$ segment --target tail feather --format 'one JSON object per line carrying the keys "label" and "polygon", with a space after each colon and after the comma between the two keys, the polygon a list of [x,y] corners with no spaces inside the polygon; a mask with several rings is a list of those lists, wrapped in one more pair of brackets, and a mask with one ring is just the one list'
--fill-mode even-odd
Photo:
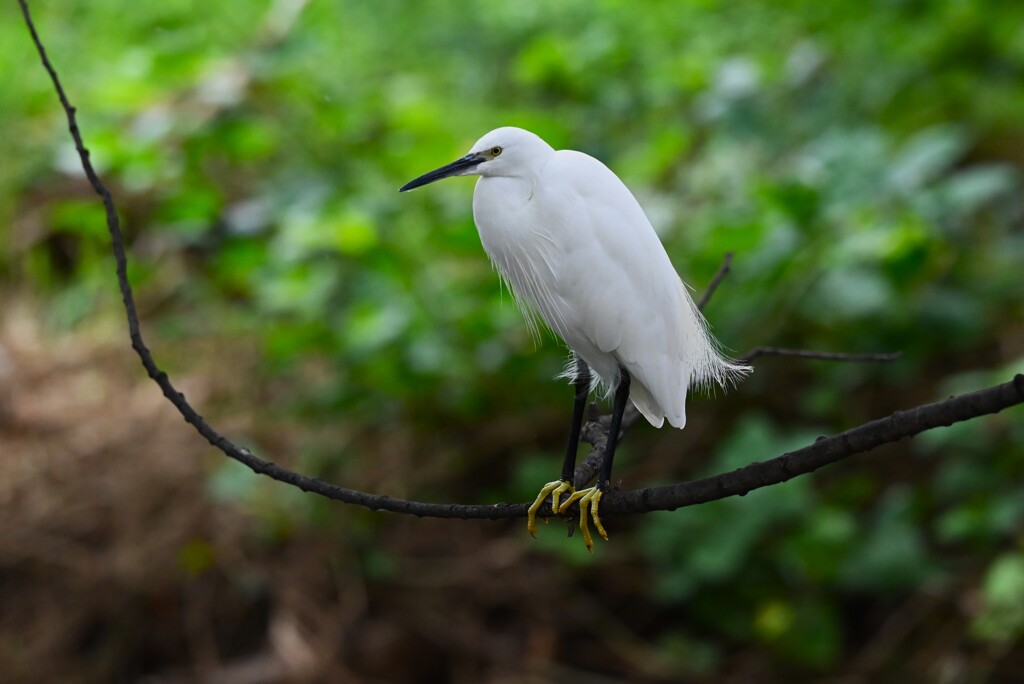
{"label": "tail feather", "polygon": [[[638,383],[632,383],[630,390],[630,399],[634,405],[650,424],[657,428],[662,427],[666,417],[663,410],[654,399],[646,387]],[[682,424],[677,426],[670,416],[670,423],[680,428],[685,424],[685,411],[682,417]]]}

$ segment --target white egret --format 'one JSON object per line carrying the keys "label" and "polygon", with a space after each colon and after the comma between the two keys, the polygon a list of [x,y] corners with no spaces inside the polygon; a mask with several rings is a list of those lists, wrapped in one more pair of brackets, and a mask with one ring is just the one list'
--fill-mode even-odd
{"label": "white egret", "polygon": [[[472,213],[484,248],[534,330],[538,317],[563,339],[573,354],[565,375],[575,385],[575,402],[561,478],[544,486],[529,510],[528,531],[536,536],[536,512],[550,495],[554,512],[563,513],[578,499],[580,506],[580,527],[588,549],[592,549],[588,513],[602,537],[608,538],[599,516],[600,499],[609,486],[613,457],[627,397],[653,426],[660,427],[666,419],[675,428],[685,427],[685,398],[690,387],[733,382],[751,369],[723,356],[640,205],[621,180],[600,161],[578,151],[556,150],[532,132],[506,126],[485,134],[464,157],[419,177],[400,188],[404,192],[452,176],[480,176],[474,192]],[[614,396],[609,436],[596,487],[574,491],[573,475],[585,402],[591,390],[597,387]]]}

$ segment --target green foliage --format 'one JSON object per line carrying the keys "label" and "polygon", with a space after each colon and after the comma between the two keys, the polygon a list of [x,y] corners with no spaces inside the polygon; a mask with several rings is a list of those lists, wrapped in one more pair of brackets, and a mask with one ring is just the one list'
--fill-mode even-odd
{"label": "green foliage", "polygon": [[982,585],[983,608],[976,617],[971,627],[975,635],[980,639],[1001,644],[1010,644],[1024,635],[1024,553],[1011,553],[999,557],[990,567]]}
{"label": "green foliage", "polygon": [[[661,570],[656,588],[666,600],[680,600],[692,595],[706,582],[729,582],[747,567],[750,559],[770,537],[798,519],[812,496],[806,480],[796,479],[779,486],[757,490],[742,498],[725,499],[695,508],[684,515],[661,513],[654,514],[642,531],[641,547],[651,554]],[[730,470],[750,462],[756,455],[781,453],[813,441],[814,433],[806,431],[791,435],[780,435],[761,417],[746,417],[721,447],[708,469],[710,474]]]}
{"label": "green foliage", "polygon": [[[134,281],[167,340],[251,340],[260,357],[251,385],[278,388],[262,416],[338,431],[299,448],[306,469],[394,487],[404,471],[416,497],[524,500],[559,469],[560,427],[570,392],[552,381],[565,353],[547,337],[538,349],[486,261],[472,225],[469,182],[454,180],[408,196],[395,192],[404,181],[459,156],[482,132],[511,123],[604,159],[636,191],[685,279],[700,291],[729,250],[735,267],[707,311],[723,344],[738,352],[759,344],[851,351],[904,351],[901,362],[883,367],[766,361],[738,392],[692,409],[709,417],[710,462],[682,461],[674,473],[716,473],[810,443],[817,435],[1022,372],[1024,215],[1020,159],[1024,158],[1024,4],[1009,2],[624,2],[471,2],[145,3],[104,0],[33,8],[74,104],[94,160],[115,192],[131,243]],[[1024,527],[1024,429],[1020,411],[934,431],[880,457],[860,458],[827,484],[810,477],[697,508],[644,517],[631,550],[653,578],[637,601],[689,614],[689,623],[658,640],[666,666],[698,677],[722,667],[731,644],[751,644],[798,671],[825,672],[843,659],[849,634],[845,600],[866,596],[881,601],[953,582],[954,560],[966,551],[992,559],[979,586],[984,606],[970,625],[978,640],[1004,644],[1022,636],[1021,553],[1006,550]],[[0,272],[8,284],[48,297],[48,322],[64,328],[118,306],[102,212],[84,185],[53,98],[11,3],[0,11],[0,123],[7,149],[0,170]],[[255,512],[272,546],[303,529],[330,529],[332,509],[228,464],[210,476],[210,497]],[[376,580],[398,573],[396,559],[370,542],[379,523],[357,518],[348,533],[362,538],[364,574]],[[578,541],[547,533],[538,548],[575,571],[592,565]],[[199,574],[212,562],[199,539],[180,550],[182,567]],[[634,461],[660,436],[638,429]],[[379,456],[408,467],[382,476],[372,465]]]}

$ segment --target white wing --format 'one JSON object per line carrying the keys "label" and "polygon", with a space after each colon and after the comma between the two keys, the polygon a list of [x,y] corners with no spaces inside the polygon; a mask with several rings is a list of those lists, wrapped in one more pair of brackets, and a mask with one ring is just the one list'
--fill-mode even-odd
{"label": "white wing", "polygon": [[[724,383],[745,370],[720,356],[703,320],[639,204],[621,181],[599,161],[579,152],[559,151],[545,167],[534,200],[545,216],[557,216],[549,234],[559,245],[557,265],[552,283],[555,303],[538,307],[543,317],[610,387],[617,383],[618,363],[627,369],[633,381],[631,400],[652,424],[660,427],[665,417],[677,428],[685,425],[685,399],[688,387],[713,382]],[[545,308],[560,309],[554,321]],[[549,196],[553,187],[559,196]]]}

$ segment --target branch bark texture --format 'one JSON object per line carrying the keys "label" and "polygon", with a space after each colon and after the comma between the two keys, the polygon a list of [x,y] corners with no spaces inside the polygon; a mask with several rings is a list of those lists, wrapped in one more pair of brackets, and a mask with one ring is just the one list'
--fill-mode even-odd
{"label": "branch bark texture", "polygon": [[[801,449],[721,475],[675,485],[624,492],[610,491],[602,502],[602,515],[642,513],[658,510],[671,510],[736,495],[789,480],[855,454],[935,428],[997,412],[1024,402],[1024,375],[1017,375],[1009,382],[939,402],[896,413],[830,437],[824,437]],[[19,0],[22,14],[43,65],[49,75],[67,119],[69,130],[88,180],[100,198],[104,208],[132,345],[147,373],[188,423],[220,451],[257,473],[311,493],[366,508],[425,517],[472,519],[501,519],[526,517],[528,503],[486,505],[440,504],[397,499],[352,489],[294,472],[257,456],[227,439],[206,422],[155,361],[143,339],[132,289],[127,276],[127,256],[120,220],[111,194],[94,169],[77,123],[76,110],[70,102],[35,27],[26,0]],[[594,420],[584,430],[584,438],[595,445],[595,453],[604,447],[601,420]],[[703,306],[729,270],[731,259],[730,253],[699,303]],[[774,354],[843,360],[890,360],[854,358],[839,359],[832,355],[794,350],[801,353]],[[577,470],[577,480],[587,478],[587,458]],[[762,350],[752,352],[747,358],[773,354]],[[624,423],[626,427],[636,422],[635,414]],[[542,510],[541,515],[550,515],[550,510]]]}

